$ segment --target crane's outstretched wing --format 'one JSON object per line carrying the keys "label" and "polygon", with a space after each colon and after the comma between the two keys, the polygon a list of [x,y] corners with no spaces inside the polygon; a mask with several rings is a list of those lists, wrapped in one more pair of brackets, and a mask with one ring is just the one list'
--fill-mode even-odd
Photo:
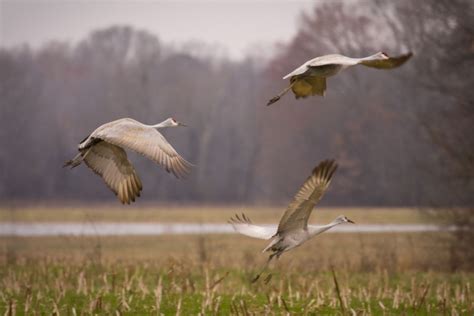
{"label": "crane's outstretched wing", "polygon": [[277,234],[282,234],[283,232],[295,229],[305,229],[307,226],[308,219],[314,206],[322,198],[330,183],[332,177],[337,168],[337,163],[333,160],[324,160],[314,168],[312,175],[308,177],[303,185],[295,196],[282,217],[279,224]]}
{"label": "crane's outstretched wing", "polygon": [[98,138],[115,145],[129,148],[159,164],[168,172],[172,173],[178,178],[183,178],[189,174],[192,165],[179,155],[176,151],[161,134],[154,128],[142,124],[134,120],[128,119],[122,119],[111,124],[107,124],[103,127],[94,131],[91,137]]}
{"label": "crane's outstretched wing", "polygon": [[326,78],[313,76],[311,77],[306,77],[302,78],[294,77],[291,80],[292,84],[291,88],[294,94],[297,99],[301,97],[305,98],[306,97],[314,95],[324,96],[326,88]]}
{"label": "crane's outstretched wing", "polygon": [[[317,57],[307,61],[299,67],[294,70],[283,77],[283,79],[291,78],[291,77],[303,75],[311,68],[318,68],[317,75],[325,77],[327,72],[333,72],[333,69],[343,64],[346,64],[351,61],[351,58],[338,54],[328,54],[330,55],[325,55]],[[314,69],[310,72],[313,73],[317,71]]]}
{"label": "crane's outstretched wing", "polygon": [[398,67],[405,63],[407,60],[411,58],[413,54],[411,52],[406,54],[395,57],[389,57],[388,59],[382,60],[365,60],[360,62],[360,64],[370,67],[380,69],[390,69]]}
{"label": "crane's outstretched wing", "polygon": [[276,227],[264,226],[260,226],[252,224],[250,220],[246,215],[242,213],[241,217],[237,214],[228,221],[238,233],[251,237],[260,239],[264,239],[266,240],[270,239],[275,235],[276,231]]}
{"label": "crane's outstretched wing", "polygon": [[307,64],[309,63],[307,62],[305,63],[291,72],[284,76],[283,79],[292,78],[290,77],[301,75],[305,73],[308,69]]}
{"label": "crane's outstretched wing", "polygon": [[142,189],[142,184],[134,168],[127,158],[126,152],[121,148],[103,141],[101,141],[85,151],[83,159],[88,167],[92,169],[97,174],[102,177],[107,185],[118,197],[123,204],[128,204],[135,201],[135,198],[140,196],[140,192]]}

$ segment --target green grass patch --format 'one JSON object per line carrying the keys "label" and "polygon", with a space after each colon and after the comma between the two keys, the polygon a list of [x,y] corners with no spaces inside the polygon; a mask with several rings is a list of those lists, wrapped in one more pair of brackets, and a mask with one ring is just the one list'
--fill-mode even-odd
{"label": "green grass patch", "polygon": [[88,315],[92,314],[101,315],[119,314],[123,315],[152,314],[159,312],[165,315],[230,314],[286,314],[329,315],[340,314],[343,310],[350,314],[366,313],[375,315],[394,314],[408,314],[425,315],[458,313],[464,315],[472,315],[474,309],[471,285],[474,280],[474,274],[459,273],[451,274],[430,272],[393,274],[386,271],[351,273],[336,269],[342,303],[337,297],[331,272],[299,272],[279,269],[267,272],[275,274],[267,284],[262,280],[252,285],[248,279],[258,270],[252,267],[240,269],[213,268],[209,263],[201,264],[186,262],[174,262],[163,265],[147,262],[123,263],[119,262],[99,264],[88,262],[77,262],[48,258],[35,260],[21,260],[17,263],[4,265],[0,269],[1,282],[0,295],[0,314],[7,314],[14,311],[18,314],[39,314]]}

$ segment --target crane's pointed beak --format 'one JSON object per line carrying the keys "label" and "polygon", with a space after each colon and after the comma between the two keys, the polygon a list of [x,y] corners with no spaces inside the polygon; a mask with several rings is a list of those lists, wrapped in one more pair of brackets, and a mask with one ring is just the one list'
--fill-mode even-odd
{"label": "crane's pointed beak", "polygon": [[178,126],[188,127],[187,126],[187,125],[183,123],[179,122],[178,121]]}
{"label": "crane's pointed beak", "polygon": [[348,223],[356,224],[355,223],[355,222],[349,219],[347,219]]}

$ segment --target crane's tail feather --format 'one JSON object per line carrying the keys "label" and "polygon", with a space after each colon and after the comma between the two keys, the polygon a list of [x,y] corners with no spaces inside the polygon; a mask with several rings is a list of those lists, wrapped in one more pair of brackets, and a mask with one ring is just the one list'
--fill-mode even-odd
{"label": "crane's tail feather", "polygon": [[262,251],[262,253],[265,253],[266,251],[270,251],[272,247],[280,241],[280,238],[274,238]]}

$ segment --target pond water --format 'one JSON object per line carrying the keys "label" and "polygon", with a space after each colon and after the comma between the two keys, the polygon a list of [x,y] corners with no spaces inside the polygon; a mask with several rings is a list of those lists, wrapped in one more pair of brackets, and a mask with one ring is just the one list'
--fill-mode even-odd
{"label": "pond water", "polygon": [[[27,223],[18,222],[12,223],[4,222],[0,224],[0,236],[52,236],[69,235],[78,236],[99,235],[106,236],[129,235],[156,235],[179,234],[226,234],[235,233],[233,229],[229,224],[221,223],[195,224],[197,223],[136,223],[100,222],[96,223],[88,222],[77,223],[55,222],[45,222]],[[450,230],[453,228],[434,225],[410,224],[392,224],[388,225],[376,224],[363,224],[347,225],[340,225],[326,232],[327,233],[375,233],[428,232],[446,230]]]}

